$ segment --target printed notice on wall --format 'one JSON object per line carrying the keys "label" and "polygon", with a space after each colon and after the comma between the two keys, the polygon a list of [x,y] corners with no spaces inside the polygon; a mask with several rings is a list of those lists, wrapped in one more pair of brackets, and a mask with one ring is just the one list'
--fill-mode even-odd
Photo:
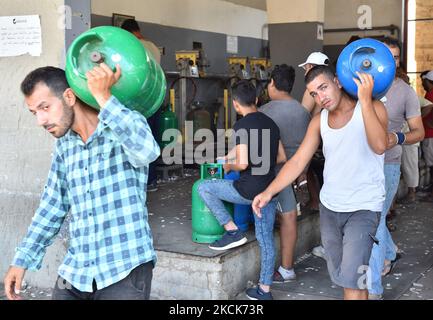
{"label": "printed notice on wall", "polygon": [[237,54],[238,52],[238,38],[237,36],[233,36],[227,35],[227,53]]}
{"label": "printed notice on wall", "polygon": [[33,56],[40,56],[42,52],[42,40],[40,18],[38,15],[30,15],[26,16],[0,16],[0,57],[9,57],[18,56],[26,54],[29,54]]}

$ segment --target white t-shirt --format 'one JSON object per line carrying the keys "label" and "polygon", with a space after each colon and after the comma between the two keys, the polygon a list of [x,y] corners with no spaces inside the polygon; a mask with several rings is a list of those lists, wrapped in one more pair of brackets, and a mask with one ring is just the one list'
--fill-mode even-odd
{"label": "white t-shirt", "polygon": [[369,146],[363,120],[361,106],[359,101],[355,108],[352,118],[343,128],[337,129],[330,128],[328,122],[328,117],[329,113],[326,109],[321,112],[321,134],[323,142],[323,152],[325,159],[324,174],[324,183],[320,193],[320,199],[322,204],[327,208],[336,212],[352,212],[360,210],[368,210],[377,212],[381,212],[385,198],[384,155],[377,155]]}
{"label": "white t-shirt", "polygon": [[161,55],[159,49],[153,42],[142,39],[140,39],[140,41],[146,49],[147,51],[151,53],[155,61],[159,64],[161,63]]}

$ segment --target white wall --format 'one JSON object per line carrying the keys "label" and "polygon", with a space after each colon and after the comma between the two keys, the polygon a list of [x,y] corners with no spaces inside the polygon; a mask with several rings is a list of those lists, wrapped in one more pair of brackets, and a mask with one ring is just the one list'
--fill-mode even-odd
{"label": "white wall", "polygon": [[234,4],[226,1],[204,0],[125,0],[121,1],[117,0],[92,0],[92,14],[111,17],[113,13],[117,13],[135,16],[135,20],[151,23],[175,27],[233,35],[248,37],[259,39],[267,39],[267,35],[262,36],[262,26],[267,23],[267,15],[266,11]]}
{"label": "white wall", "polygon": [[[20,83],[29,72],[38,67],[49,65],[59,66],[63,64],[65,36],[64,31],[57,28],[57,23],[59,19],[57,8],[63,4],[64,0],[0,0],[1,16],[40,14],[42,29],[42,55],[38,57],[25,56],[0,58],[0,111],[0,215],[0,282],[13,256],[15,247],[22,239],[26,232],[38,203],[48,173],[54,141],[52,137],[42,129],[37,127],[35,119],[25,106],[20,89]],[[56,272],[56,266],[50,263],[51,258],[45,259],[44,270],[36,275],[48,287]],[[58,255],[63,256],[63,251],[55,246],[51,248],[53,260]]]}
{"label": "white wall", "polygon": [[[402,0],[325,0],[325,29],[344,28],[358,28],[358,21],[361,16],[358,12],[358,8],[362,5],[366,5],[371,7],[373,27],[379,26],[383,26],[392,24],[397,25],[401,29],[403,13],[402,10]],[[324,41],[324,45],[332,45],[345,44],[353,32],[347,33],[325,33]],[[386,35],[390,35],[389,32],[369,31],[360,31],[356,33],[361,36],[376,35],[382,34]]]}

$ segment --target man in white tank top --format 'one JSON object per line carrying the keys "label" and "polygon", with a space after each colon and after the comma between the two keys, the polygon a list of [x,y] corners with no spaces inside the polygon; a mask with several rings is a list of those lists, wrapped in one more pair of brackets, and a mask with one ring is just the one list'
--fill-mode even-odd
{"label": "man in white tank top", "polygon": [[383,104],[379,101],[372,101],[373,79],[369,74],[358,74],[358,79],[354,79],[358,87],[359,101],[354,100],[344,92],[332,69],[327,66],[316,66],[307,73],[305,80],[309,93],[324,110],[321,114],[316,115],[310,123],[305,139],[294,156],[285,164],[276,178],[263,193],[256,196],[253,202],[253,209],[257,213],[280,191],[295,180],[311,159],[319,145],[322,137],[325,160],[324,183],[320,196],[320,219],[321,235],[329,272],[333,282],[344,288],[344,298],[349,300],[368,299],[368,280],[366,276],[371,252],[385,196],[384,155],[388,143],[387,128],[387,114]]}

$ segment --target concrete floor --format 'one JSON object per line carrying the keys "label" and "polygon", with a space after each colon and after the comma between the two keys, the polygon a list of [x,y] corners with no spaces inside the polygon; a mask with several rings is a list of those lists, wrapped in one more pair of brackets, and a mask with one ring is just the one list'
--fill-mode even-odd
{"label": "concrete floor", "polygon": [[[418,300],[433,299],[433,203],[417,201],[411,205],[397,205],[398,213],[393,223],[397,226],[397,230],[391,234],[399,248],[403,251],[403,255],[391,274],[384,278],[383,282],[385,287],[384,299],[389,300]],[[161,183],[157,192],[149,193],[148,198],[149,218],[154,237],[155,250],[181,253],[205,257],[213,257],[225,254],[209,250],[207,245],[194,243],[191,239],[191,186],[197,179],[196,171],[186,170],[185,178],[174,178],[167,182]],[[295,269],[298,277],[296,281],[284,284],[274,285],[273,290],[274,299],[283,300],[329,300],[342,298],[342,289],[332,284],[327,271],[325,261],[312,255],[308,252],[297,258]],[[23,294],[24,299],[51,299],[51,290],[28,287]],[[2,284],[0,284],[0,300],[5,299]],[[251,227],[248,236],[249,241],[255,241]],[[245,295],[241,292],[236,299],[245,299]],[[419,193],[419,197],[424,195]]]}
{"label": "concrete floor", "polygon": [[[383,278],[384,293],[383,300],[433,300],[433,203],[418,201],[411,205],[397,205],[397,217],[391,221],[398,228],[392,234],[394,241],[402,252],[402,257],[395,266],[392,273]],[[281,300],[325,300],[342,299],[342,289],[332,283],[328,274],[325,260],[314,256],[307,254],[296,262],[295,269],[297,276],[297,280],[289,283],[273,285],[273,293],[274,299]],[[241,293],[237,299],[245,299],[245,295]],[[418,193],[418,199],[427,194]]]}
{"label": "concrete floor", "polygon": [[[209,249],[207,244],[199,244],[192,241],[191,210],[191,197],[192,187],[195,181],[199,180],[198,170],[185,170],[185,178],[179,178],[174,175],[173,180],[166,182],[159,181],[158,187],[158,191],[148,193],[148,202],[149,220],[154,239],[154,246],[156,250],[208,257],[215,257],[225,254],[220,252]],[[247,234],[248,242],[255,241],[254,228],[251,224]],[[307,216],[310,212],[305,211],[300,219]]]}
{"label": "concrete floor", "polygon": [[[170,252],[193,255],[204,257],[215,257],[224,254],[224,252],[213,251],[208,248],[207,244],[199,244],[192,241],[191,210],[191,193],[194,182],[198,180],[197,170],[185,170],[185,178],[177,178],[175,175],[173,180],[166,182],[160,182],[158,186],[158,191],[148,193],[148,202],[149,220],[154,239],[154,246],[156,250]],[[248,236],[249,242],[255,241],[251,227]]]}

